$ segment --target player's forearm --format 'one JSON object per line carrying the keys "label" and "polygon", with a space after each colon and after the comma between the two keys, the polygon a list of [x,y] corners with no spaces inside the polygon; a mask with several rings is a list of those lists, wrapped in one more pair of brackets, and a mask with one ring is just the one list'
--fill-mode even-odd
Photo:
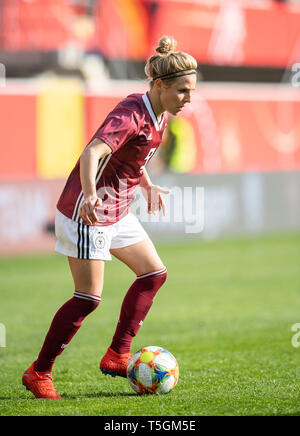
{"label": "player's forearm", "polygon": [[145,168],[143,168],[143,174],[140,181],[140,186],[143,188],[149,188],[152,184],[152,183],[148,174]]}
{"label": "player's forearm", "polygon": [[86,149],[83,153],[80,158],[80,177],[82,189],[85,198],[92,196],[96,196],[96,185],[95,180],[97,171],[98,161],[95,155],[92,150]]}
{"label": "player's forearm", "polygon": [[99,159],[108,154],[109,154],[110,148],[105,144],[97,139],[92,142],[83,152],[80,158],[80,177],[84,198],[96,196],[96,177],[98,166]]}

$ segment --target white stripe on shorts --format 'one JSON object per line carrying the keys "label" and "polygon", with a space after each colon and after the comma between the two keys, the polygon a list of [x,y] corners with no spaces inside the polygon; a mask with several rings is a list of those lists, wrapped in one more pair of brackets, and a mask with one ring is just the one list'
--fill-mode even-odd
{"label": "white stripe on shorts", "polygon": [[90,253],[90,226],[86,225],[85,225],[80,222],[77,226],[77,258],[85,259],[89,259]]}

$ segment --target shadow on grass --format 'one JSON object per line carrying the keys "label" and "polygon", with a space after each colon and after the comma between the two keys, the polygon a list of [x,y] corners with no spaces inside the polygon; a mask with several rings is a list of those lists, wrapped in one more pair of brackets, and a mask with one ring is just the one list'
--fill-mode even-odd
{"label": "shadow on grass", "polygon": [[[140,396],[133,392],[132,393],[120,392],[111,393],[109,392],[98,392],[96,393],[80,393],[71,395],[62,393],[59,395],[61,395],[63,400],[66,399],[68,400],[82,398],[102,398],[123,397],[138,397]],[[16,396],[0,396],[0,401],[11,400],[35,400],[37,399],[33,397],[29,397],[25,394],[16,398]]]}
{"label": "shadow on grass", "polygon": [[[62,398],[62,400],[75,400],[82,399],[87,398],[85,399],[92,398],[111,398],[132,397],[138,397],[140,396],[134,393],[115,393],[101,392],[97,392],[99,393],[84,394],[80,394],[80,393],[72,395],[65,394],[61,394]],[[2,396],[0,397],[0,401],[11,401],[22,400],[33,401],[38,400],[32,396],[33,397],[28,397],[24,395],[18,397],[14,396]]]}
{"label": "shadow on grass", "polygon": [[71,395],[65,394],[61,394],[62,398],[65,399],[69,399],[88,398],[111,398],[116,397],[114,398],[123,397],[138,397],[140,396],[133,392],[132,393],[120,392],[115,393],[111,392],[96,392],[98,393],[84,394]]}
{"label": "shadow on grass", "polygon": [[283,417],[284,416],[300,416],[300,410],[298,409],[295,411],[286,413],[282,412],[280,412],[272,414],[268,414],[268,416],[279,416],[277,417],[281,416]]}

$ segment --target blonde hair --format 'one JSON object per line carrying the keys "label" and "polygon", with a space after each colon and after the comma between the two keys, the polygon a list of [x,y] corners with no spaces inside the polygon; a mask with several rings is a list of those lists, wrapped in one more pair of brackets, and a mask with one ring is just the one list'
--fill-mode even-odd
{"label": "blonde hair", "polygon": [[148,58],[145,68],[145,73],[149,81],[153,84],[156,79],[160,78],[163,80],[174,80],[178,77],[188,74],[196,74],[197,64],[196,60],[190,55],[184,52],[176,51],[177,43],[174,38],[167,36],[163,36],[159,41],[158,47],[156,49],[156,54]]}

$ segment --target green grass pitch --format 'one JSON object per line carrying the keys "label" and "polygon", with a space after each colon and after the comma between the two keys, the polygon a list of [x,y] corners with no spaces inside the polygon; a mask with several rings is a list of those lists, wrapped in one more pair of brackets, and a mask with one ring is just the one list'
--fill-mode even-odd
{"label": "green grass pitch", "polygon": [[180,369],[179,382],[171,394],[156,396],[137,396],[130,387],[126,379],[104,376],[98,369],[100,359],[109,345],[116,325],[123,295],[135,278],[133,272],[116,260],[106,263],[105,282],[101,305],[84,322],[82,327],[62,355],[57,358],[53,373],[56,389],[63,397],[63,401],[36,400],[21,384],[22,373],[36,358],[54,313],[73,294],[73,285],[66,258],[57,254],[31,257],[21,257],[0,259],[0,322],[6,327],[6,347],[0,347],[0,415],[54,415],[161,416],[242,415],[300,415],[299,373],[300,349],[292,346],[292,326],[300,321],[299,299],[300,291],[300,233],[208,242],[187,242],[183,244],[156,245],[168,271],[168,280],[157,296],[145,322],[133,343],[133,353],[143,346],[156,345],[166,348],[177,358]]}

